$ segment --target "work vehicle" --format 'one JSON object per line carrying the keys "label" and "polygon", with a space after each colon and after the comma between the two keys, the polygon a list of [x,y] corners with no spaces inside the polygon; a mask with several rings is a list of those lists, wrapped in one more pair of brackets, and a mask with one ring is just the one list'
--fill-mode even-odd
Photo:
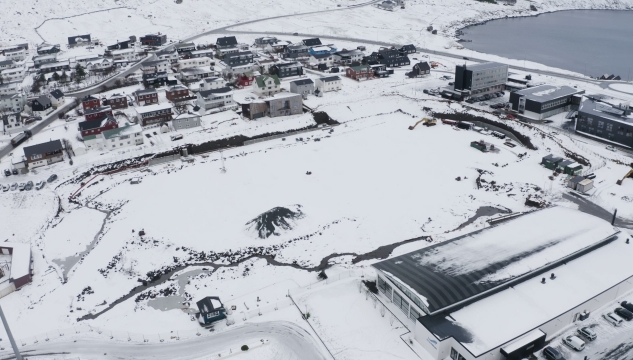
{"label": "work vehicle", "polygon": [[573,335],[565,337],[562,340],[564,344],[577,351],[581,351],[583,350],[585,346],[585,342],[578,337]]}
{"label": "work vehicle", "polygon": [[32,134],[30,130],[25,130],[24,132],[19,134],[10,140],[13,147],[17,147],[19,145],[31,136],[32,136]]}
{"label": "work vehicle", "polygon": [[633,318],[633,312],[630,311],[624,308],[619,307],[614,310],[615,313],[622,318],[628,321],[631,321]]}
{"label": "work vehicle", "polygon": [[549,360],[564,360],[564,359],[560,351],[550,346],[548,346],[544,348],[542,352],[545,358]]}
{"label": "work vehicle", "polygon": [[587,327],[583,327],[577,330],[578,334],[587,339],[590,341],[592,341],[596,339],[597,337],[597,335],[591,328]]}
{"label": "work vehicle", "polygon": [[609,312],[610,313],[603,314],[603,317],[607,322],[616,327],[621,325],[623,321],[619,316],[613,313]]}

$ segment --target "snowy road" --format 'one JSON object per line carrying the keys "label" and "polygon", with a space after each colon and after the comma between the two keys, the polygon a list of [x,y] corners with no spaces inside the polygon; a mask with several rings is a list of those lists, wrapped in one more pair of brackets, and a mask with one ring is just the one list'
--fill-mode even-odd
{"label": "snowy road", "polygon": [[[21,348],[22,356],[33,357],[39,354],[78,356],[82,359],[124,359],[183,360],[206,359],[221,352],[236,351],[244,344],[252,344],[264,339],[269,341],[275,349],[274,359],[283,359],[320,360],[327,358],[321,353],[319,346],[308,332],[294,323],[282,321],[247,324],[227,331],[190,340],[183,340],[178,342],[143,344],[126,343],[103,340],[83,340],[48,343],[41,343]],[[11,353],[6,351],[0,352],[0,360],[16,358]]]}

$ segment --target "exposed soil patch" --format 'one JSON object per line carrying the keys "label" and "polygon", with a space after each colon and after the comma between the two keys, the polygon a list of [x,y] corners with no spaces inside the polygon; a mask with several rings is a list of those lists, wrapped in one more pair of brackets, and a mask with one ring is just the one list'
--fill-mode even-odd
{"label": "exposed soil patch", "polygon": [[250,231],[255,231],[260,239],[265,239],[273,235],[277,236],[281,235],[281,230],[287,231],[292,230],[295,222],[305,216],[301,209],[301,205],[296,204],[289,208],[283,207],[276,207],[259,215],[255,218],[246,223],[246,229]]}

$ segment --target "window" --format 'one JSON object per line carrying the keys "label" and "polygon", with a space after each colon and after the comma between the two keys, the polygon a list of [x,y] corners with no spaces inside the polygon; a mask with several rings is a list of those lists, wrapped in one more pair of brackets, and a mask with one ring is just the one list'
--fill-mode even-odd
{"label": "window", "polygon": [[456,360],[458,359],[459,354],[455,349],[451,347],[451,351],[450,355],[451,359]]}
{"label": "window", "polygon": [[[610,132],[613,131],[613,124],[607,124],[606,130]],[[589,124],[591,124],[590,121]]]}

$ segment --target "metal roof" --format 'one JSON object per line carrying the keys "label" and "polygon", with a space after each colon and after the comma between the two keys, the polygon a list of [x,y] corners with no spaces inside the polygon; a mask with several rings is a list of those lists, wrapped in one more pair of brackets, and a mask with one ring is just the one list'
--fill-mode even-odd
{"label": "metal roof", "polygon": [[323,82],[327,82],[338,81],[342,79],[338,76],[330,76],[328,77],[323,77],[319,79]]}
{"label": "metal roof", "polygon": [[298,80],[293,81],[290,83],[293,83],[297,85],[301,85],[314,84],[313,80],[311,79],[300,79]]}
{"label": "metal roof", "polygon": [[217,45],[222,46],[229,46],[236,45],[238,44],[235,36],[227,36],[229,37],[225,37],[217,38],[216,43]]}
{"label": "metal roof", "polygon": [[527,98],[527,99],[538,102],[546,102],[558,99],[580,93],[584,93],[584,90],[579,90],[575,88],[569,86],[539,85],[541,86],[532,87],[517,91],[516,93]]}
{"label": "metal roof", "polygon": [[484,62],[486,63],[482,63],[471,65],[467,65],[464,70],[478,71],[485,70],[502,67],[509,67],[507,66],[509,65],[500,63],[494,62]]}
{"label": "metal roof", "polygon": [[62,150],[63,148],[60,140],[54,140],[45,143],[41,143],[36,145],[24,147],[24,153],[27,158],[29,158],[33,155],[43,154],[52,152]]}

